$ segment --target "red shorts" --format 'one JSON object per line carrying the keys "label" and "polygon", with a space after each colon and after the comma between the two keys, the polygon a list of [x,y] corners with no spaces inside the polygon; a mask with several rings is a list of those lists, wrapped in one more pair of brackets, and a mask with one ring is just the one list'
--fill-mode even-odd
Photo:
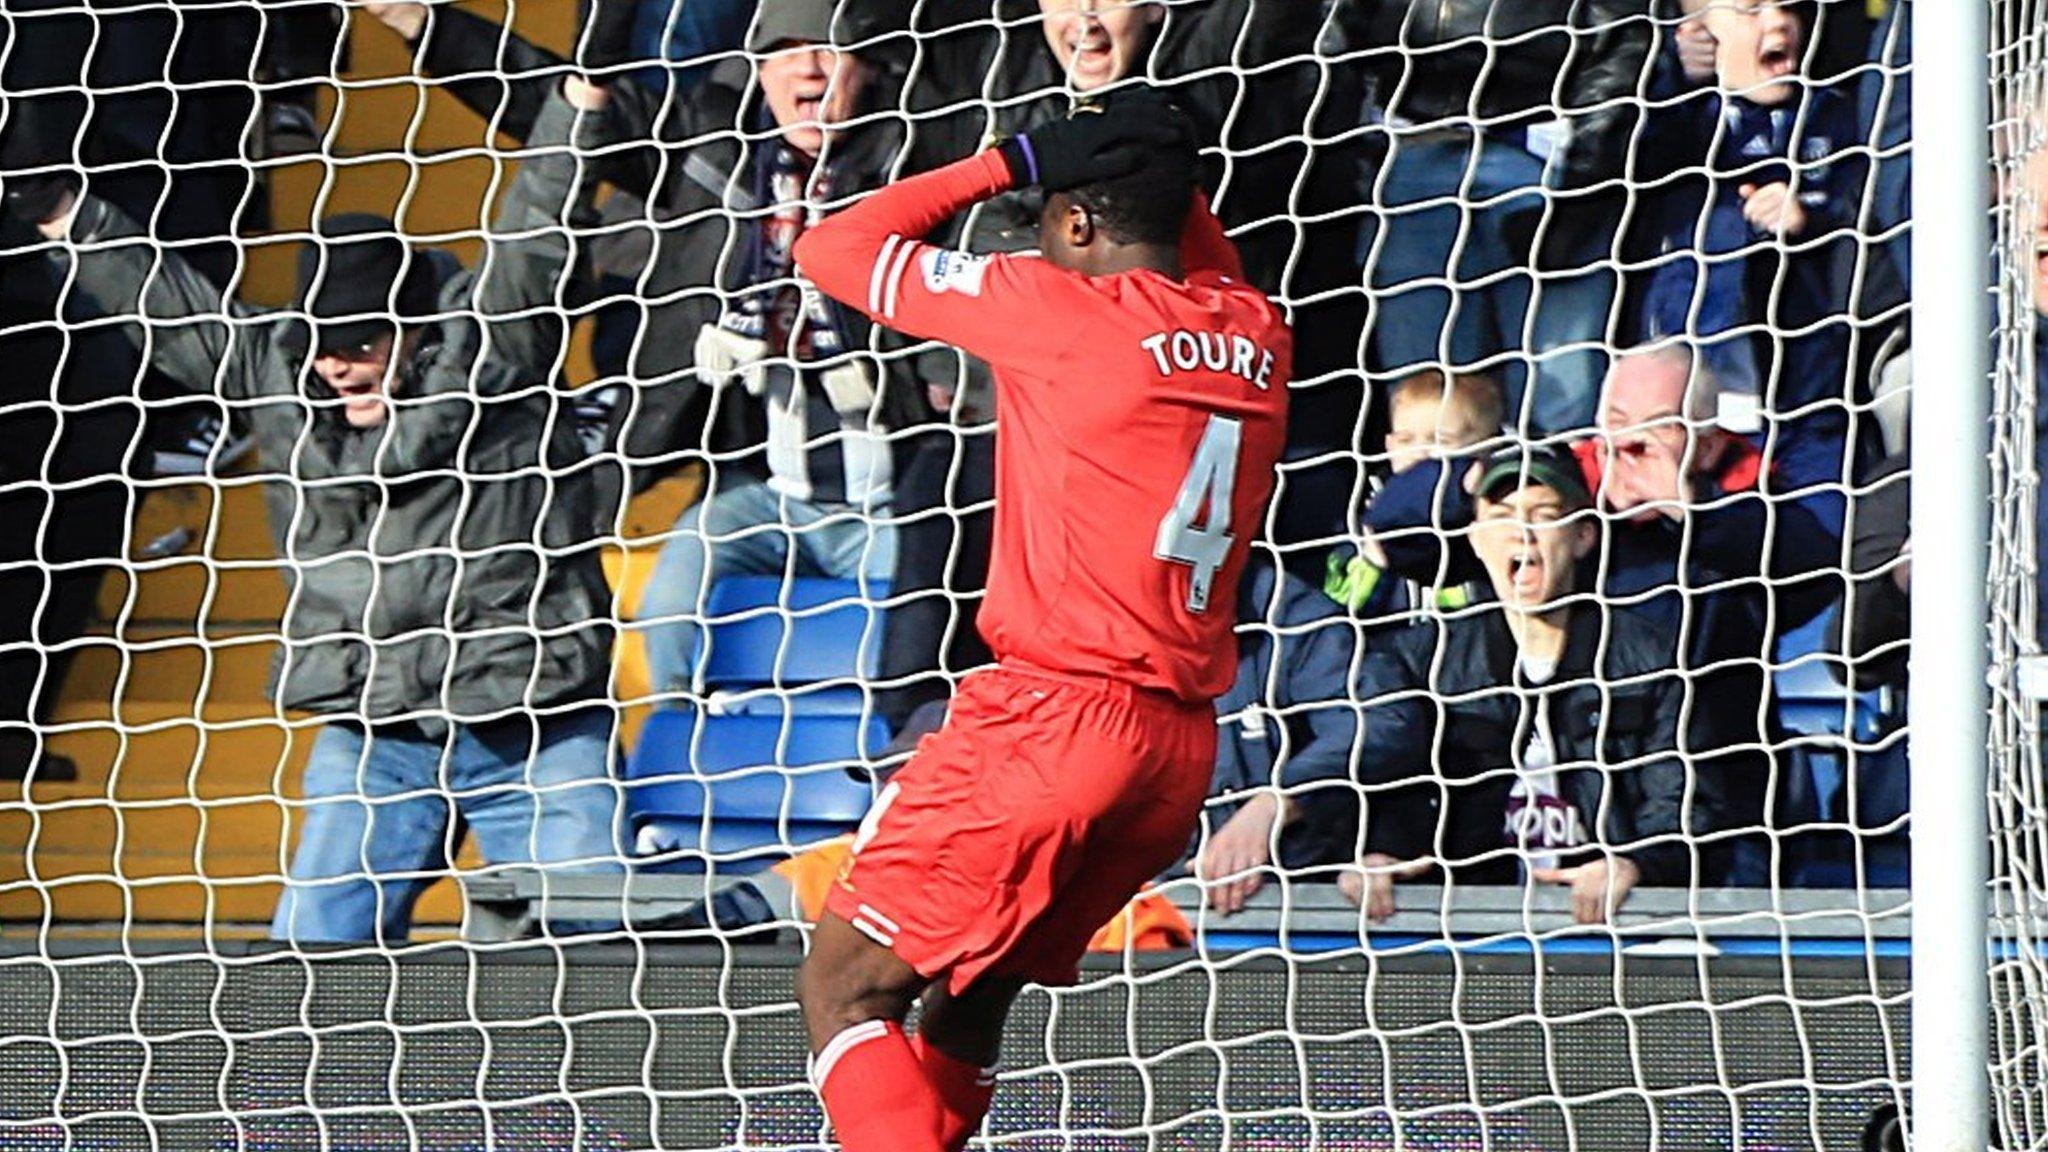
{"label": "red shorts", "polygon": [[969,676],[952,701],[944,728],[922,740],[913,758],[886,786],[861,828],[849,868],[834,885],[826,906],[930,979],[945,976],[954,993],[993,973],[1052,985],[1073,983],[1090,938],[1147,882],[1182,856],[1193,833],[1213,771],[1217,735],[1214,708],[1112,681],[1003,666]]}

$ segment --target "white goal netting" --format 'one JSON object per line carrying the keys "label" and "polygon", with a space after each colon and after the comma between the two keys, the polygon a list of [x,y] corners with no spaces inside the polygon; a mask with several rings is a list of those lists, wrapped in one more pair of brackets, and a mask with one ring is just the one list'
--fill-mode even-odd
{"label": "white goal netting", "polygon": [[[1221,701],[1213,795],[1186,861],[1101,933],[1078,989],[1026,992],[1012,1020],[988,1145],[1029,1149],[1866,1147],[1906,1102],[1908,286],[1910,0],[840,0],[638,0],[624,54],[604,51],[566,0],[416,4],[10,0],[0,12],[0,1015],[0,1149],[818,1149],[832,1137],[808,1083],[791,970],[869,801],[985,650],[973,627],[988,569],[999,409],[986,365],[897,334],[807,288],[790,245],[833,209],[1127,84],[1166,89],[1203,134],[1203,181],[1257,285],[1289,309],[1297,346],[1288,454],[1240,596],[1238,682]],[[2037,167],[2042,19],[2031,2],[1993,4],[2001,166],[1994,638],[2002,668],[2034,650]],[[2008,1147],[2041,1146],[2037,710],[2013,691],[1994,704],[2002,1005],[1993,1073]],[[1041,199],[1023,192],[946,223],[935,240],[974,253],[1034,249]]]}
{"label": "white goal netting", "polygon": [[1993,687],[1990,739],[1992,860],[1991,996],[1992,1139],[1999,1148],[2035,1147],[2042,1141],[2048,1100],[2044,1100],[2042,1013],[2044,983],[2041,944],[2044,922],[2040,690],[2034,679],[2040,646],[2042,503],[2038,489],[2045,439],[2041,435],[2042,309],[2048,300],[2041,278],[2048,151],[2043,148],[2043,14],[2034,3],[2000,3],[1990,9],[1992,145],[1999,202],[1991,217],[1997,258],[1994,306],[1992,505],[1994,512],[1990,581]]}

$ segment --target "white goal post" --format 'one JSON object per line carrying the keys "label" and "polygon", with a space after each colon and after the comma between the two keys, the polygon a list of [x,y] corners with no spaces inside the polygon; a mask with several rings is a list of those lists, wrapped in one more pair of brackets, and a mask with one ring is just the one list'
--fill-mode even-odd
{"label": "white goal post", "polygon": [[[1980,264],[1966,254],[1992,251],[1990,219],[1980,206],[1991,203],[1991,107],[1995,95],[1990,17],[2028,5],[1948,4],[1913,3],[1915,156],[1913,252],[1914,256],[1913,525],[1914,581],[1910,756],[1916,765],[1943,765],[1940,775],[1920,772],[1914,794],[1912,1147],[1933,1152],[1986,1148],[1990,1130],[1987,890],[1992,877],[1987,806],[1992,670],[1990,629],[1992,366],[1982,334],[2007,321],[2016,309],[1994,317]],[[1938,378],[1955,387],[1929,387]]]}

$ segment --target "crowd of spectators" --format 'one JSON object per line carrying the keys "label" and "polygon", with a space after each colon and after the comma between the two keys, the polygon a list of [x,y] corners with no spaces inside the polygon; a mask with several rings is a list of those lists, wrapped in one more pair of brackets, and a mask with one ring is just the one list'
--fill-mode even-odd
{"label": "crowd of spectators", "polygon": [[[29,278],[59,293],[51,314],[117,317],[101,371],[221,400],[276,475],[275,532],[295,568],[278,702],[328,718],[303,787],[309,804],[275,933],[304,941],[400,935],[459,818],[493,860],[620,866],[608,668],[618,626],[643,635],[658,705],[695,708],[708,590],[727,575],[833,576],[890,592],[875,700],[900,744],[940,722],[951,685],[989,654],[974,635],[1000,423],[984,368],[956,349],[919,345],[832,304],[806,285],[791,249],[809,225],[897,175],[934,168],[1102,92],[1141,83],[1171,94],[1203,132],[1209,190],[1257,285],[1289,306],[1298,345],[1290,442],[1274,507],[1240,598],[1240,677],[1223,700],[1213,804],[1187,862],[1226,914],[1279,874],[1336,882],[1377,919],[1406,880],[1560,884],[1595,921],[1637,885],[1758,885],[1787,880],[1779,801],[1795,765],[1775,724],[1772,669],[1782,645],[1824,621],[1853,684],[1903,686],[1904,466],[1868,417],[1878,348],[1905,329],[1904,8],[1806,0],[999,0],[938,4],[890,0],[618,0],[590,5],[566,56],[455,6],[368,3],[417,66],[518,144],[522,159],[473,268],[407,240],[391,219],[333,215],[306,250],[293,307],[266,313],[234,302],[228,272],[74,151],[88,110],[72,95],[10,99],[0,158],[11,229],[37,226],[48,244],[5,265],[0,303]],[[635,618],[620,622],[596,555],[624,500],[685,467],[703,472],[703,494],[672,527]],[[970,253],[1034,248],[1038,205],[1018,192],[948,225],[941,239]],[[275,82],[316,83],[342,53],[322,10],[303,15]],[[573,317],[593,316],[596,380],[572,390],[558,377]],[[6,72],[10,89],[62,87]]]}

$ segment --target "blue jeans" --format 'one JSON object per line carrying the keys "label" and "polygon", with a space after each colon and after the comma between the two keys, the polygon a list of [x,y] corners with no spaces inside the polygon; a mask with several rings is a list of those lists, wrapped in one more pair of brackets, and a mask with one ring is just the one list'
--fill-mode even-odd
{"label": "blue jeans", "polygon": [[682,515],[674,535],[662,549],[635,619],[645,627],[646,650],[653,686],[659,692],[688,691],[693,687],[695,655],[707,592],[721,578],[734,575],[798,575],[885,582],[894,574],[897,532],[883,510],[865,510],[784,498],[763,483],[747,480],[735,487],[714,489]]}
{"label": "blue jeans", "polygon": [[[1369,218],[1361,235],[1360,254],[1376,306],[1372,320],[1373,346],[1381,369],[1399,375],[1430,365],[1499,370],[1507,387],[1510,424],[1536,432],[1556,433],[1592,427],[1605,365],[1604,346],[1616,290],[1614,269],[1600,264],[1605,253],[1589,253],[1585,268],[1563,272],[1536,272],[1528,249],[1532,236],[1547,226],[1544,163],[1517,144],[1465,134],[1397,135],[1381,174],[1378,219]],[[1495,360],[1506,355],[1505,372]]]}
{"label": "blue jeans", "polygon": [[559,863],[577,871],[619,871],[618,790],[608,767],[614,717],[607,706],[594,706],[565,714],[451,726],[447,739],[426,739],[415,732],[334,722],[320,732],[305,771],[303,793],[306,804],[286,886],[272,922],[272,938],[302,943],[403,941],[418,897],[444,874],[466,823],[490,864]]}

